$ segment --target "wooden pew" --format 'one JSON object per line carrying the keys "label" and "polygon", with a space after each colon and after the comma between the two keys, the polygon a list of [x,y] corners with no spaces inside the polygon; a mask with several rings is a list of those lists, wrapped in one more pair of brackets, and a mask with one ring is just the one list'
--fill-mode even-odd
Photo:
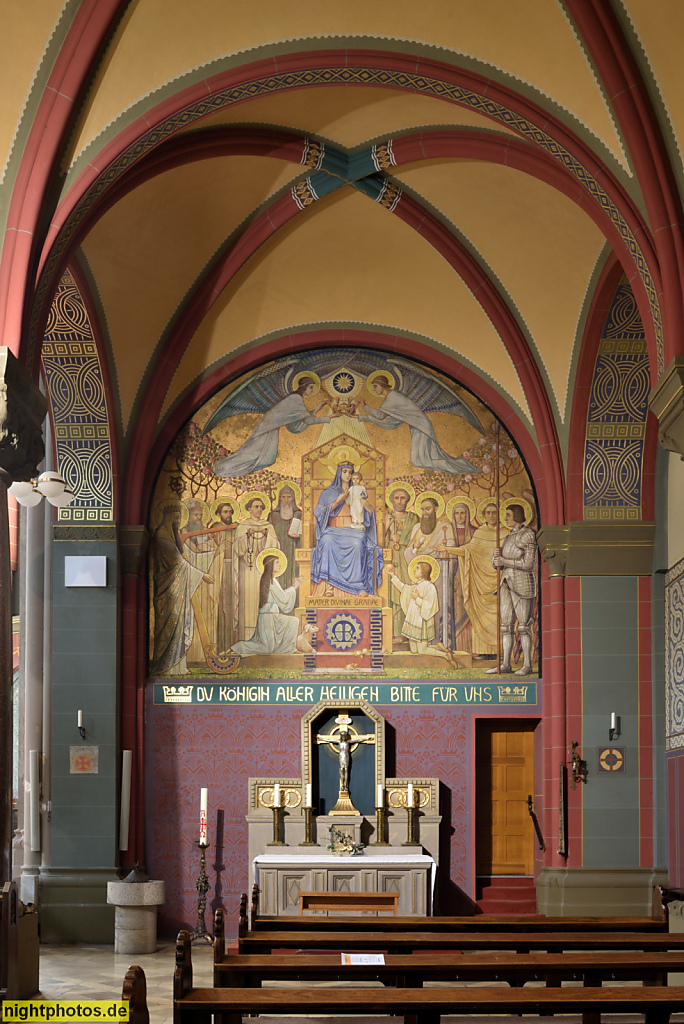
{"label": "wooden pew", "polygon": [[312,932],[303,928],[298,931],[252,931],[238,938],[238,954],[268,954],[274,949],[305,949],[313,945],[320,950],[349,951],[380,951],[395,954],[407,954],[432,950],[455,951],[510,951],[519,953],[540,952],[587,951],[604,952],[618,950],[632,952],[640,950],[647,952],[684,951],[684,934],[621,932],[590,933],[582,932],[470,932],[464,933],[431,931],[402,933],[382,930],[357,932],[352,938],[348,932],[328,930]]}
{"label": "wooden pew", "polygon": [[19,905],[17,885],[15,881],[11,881],[4,884],[0,900],[0,999],[18,998],[19,962]]}
{"label": "wooden pew", "polygon": [[[667,893],[658,885],[654,890],[651,916],[568,917],[533,915],[503,916],[495,915],[409,917],[382,917],[384,931],[420,931],[440,929],[446,931],[520,931],[524,929],[534,931],[609,931],[668,932]],[[264,916],[259,913],[259,888],[253,885],[251,905],[251,930],[300,930],[303,923],[300,916]],[[329,930],[334,925],[335,930],[356,931],[374,930],[379,926],[377,917],[346,917],[336,914],[333,920],[325,916],[306,917],[306,928]],[[245,901],[245,928],[249,927],[246,916],[246,895],[240,902]]]}
{"label": "wooden pew", "polygon": [[262,989],[250,988],[193,988],[190,937],[184,930],[178,937],[174,978],[174,1024],[209,1024],[212,1015],[217,1014],[222,1024],[242,1024],[242,1016],[248,1014],[328,1015],[403,1015],[407,1024],[439,1024],[441,1014],[540,1014],[569,1013],[582,1014],[583,1024],[599,1024],[602,1013],[645,1013],[647,1024],[667,1024],[671,1012],[680,1008],[684,1000],[684,987],[653,986],[634,988],[482,988],[394,988],[376,989],[295,987]]}
{"label": "wooden pew", "polygon": [[149,1024],[149,1012],[147,1006],[147,991],[145,974],[142,968],[138,966],[131,966],[125,974],[122,990],[122,1001],[129,1002],[129,1024]]}
{"label": "wooden pew", "polygon": [[214,966],[214,984],[216,988],[228,987],[259,988],[264,981],[377,981],[397,988],[422,988],[425,982],[505,982],[515,988],[532,981],[543,982],[550,987],[559,987],[563,981],[581,982],[585,986],[598,987],[607,982],[631,980],[652,986],[667,984],[667,972],[684,970],[684,953],[615,953],[606,953],[446,954],[385,956],[385,965],[342,965],[339,958],[328,955],[226,955]]}

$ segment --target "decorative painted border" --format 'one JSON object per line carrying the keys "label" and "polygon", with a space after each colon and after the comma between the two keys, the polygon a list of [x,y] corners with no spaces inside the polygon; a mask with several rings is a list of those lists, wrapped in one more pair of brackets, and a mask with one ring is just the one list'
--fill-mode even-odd
{"label": "decorative painted border", "polygon": [[605,322],[594,365],[588,406],[584,446],[583,485],[583,518],[587,521],[610,522],[633,522],[642,520],[643,467],[650,382],[648,349],[643,326],[631,287],[624,279],[615,292]]}
{"label": "decorative painted border", "polygon": [[77,497],[70,505],[59,509],[59,523],[89,524],[112,523],[114,519],[113,464],[107,398],[99,351],[86,305],[75,281],[69,272],[65,272],[53,300],[42,348],[42,362],[50,403],[58,468]]}
{"label": "decorative painted border", "polygon": [[684,747],[684,557],[665,574],[665,634],[666,638],[665,659],[665,689],[666,707],[665,712],[666,750],[672,750]]}
{"label": "decorative painted border", "polygon": [[659,373],[664,369],[664,344],[661,311],[656,286],[644,255],[631,228],[612,199],[590,171],[566,148],[532,121],[488,97],[466,87],[431,76],[388,68],[343,66],[305,69],[266,75],[219,91],[176,112],[145,133],[115,159],[97,179],[80,202],[55,241],[43,269],[33,310],[29,335],[29,362],[32,358],[36,333],[47,288],[62,256],[82,221],[104,194],[121,176],[150,152],[178,132],[191,126],[199,120],[237,103],[289,89],[333,85],[357,85],[406,90],[454,102],[492,119],[514,131],[559,162],[592,197],[606,214],[629,251],[647,294],[654,327]]}

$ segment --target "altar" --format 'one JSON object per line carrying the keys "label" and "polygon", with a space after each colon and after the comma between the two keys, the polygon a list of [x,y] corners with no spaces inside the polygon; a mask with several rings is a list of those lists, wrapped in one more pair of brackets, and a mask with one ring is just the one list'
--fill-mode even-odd
{"label": "altar", "polygon": [[[319,702],[302,717],[302,776],[249,779],[248,809],[249,855],[253,881],[261,891],[260,906],[265,915],[299,914],[299,892],[390,892],[398,894],[398,913],[407,916],[432,914],[436,903],[440,843],[439,780],[435,778],[401,778],[386,774],[385,721],[376,709],[362,700],[343,704],[330,700]],[[358,852],[352,856],[329,849],[341,836],[343,846],[354,846]]]}
{"label": "altar", "polygon": [[397,912],[401,917],[431,914],[436,873],[436,863],[431,856],[420,853],[403,853],[399,850],[383,853],[365,851],[361,856],[341,856],[328,854],[323,850],[319,853],[300,853],[292,850],[284,854],[261,854],[253,860],[253,879],[260,891],[260,911],[266,915],[299,915],[299,892],[396,892],[398,896]]}

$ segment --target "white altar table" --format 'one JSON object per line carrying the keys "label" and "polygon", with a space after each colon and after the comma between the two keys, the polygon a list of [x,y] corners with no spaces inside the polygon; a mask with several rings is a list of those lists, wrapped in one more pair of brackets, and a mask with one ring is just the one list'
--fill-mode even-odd
{"label": "white altar table", "polygon": [[340,856],[324,853],[295,853],[261,854],[252,859],[253,879],[260,889],[260,911],[266,915],[299,915],[299,891],[398,892],[398,911],[399,916],[421,916],[431,913],[435,881],[436,865],[432,856],[415,853],[378,853],[366,851],[359,856]]}

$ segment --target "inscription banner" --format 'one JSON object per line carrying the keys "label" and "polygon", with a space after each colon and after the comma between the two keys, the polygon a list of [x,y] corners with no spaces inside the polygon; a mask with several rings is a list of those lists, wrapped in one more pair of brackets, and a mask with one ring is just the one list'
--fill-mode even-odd
{"label": "inscription banner", "polygon": [[246,705],[283,704],[309,706],[324,700],[354,701],[361,700],[380,706],[396,704],[435,705],[537,705],[537,682],[515,682],[511,681],[460,683],[438,685],[432,682],[413,685],[385,683],[377,684],[328,684],[318,683],[304,684],[250,683],[236,682],[223,684],[212,681],[202,684],[154,683],[154,704],[191,705],[205,704]]}

